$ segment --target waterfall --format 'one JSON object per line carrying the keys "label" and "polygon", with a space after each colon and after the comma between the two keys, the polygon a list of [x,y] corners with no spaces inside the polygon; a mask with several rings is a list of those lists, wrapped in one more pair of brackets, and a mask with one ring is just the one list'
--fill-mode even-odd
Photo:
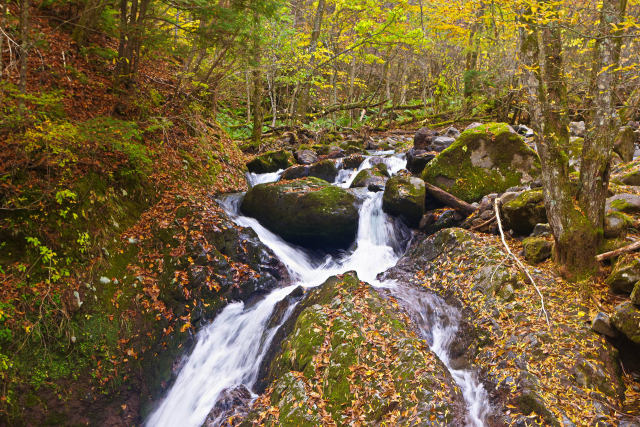
{"label": "waterfall", "polygon": [[[197,344],[178,374],[175,383],[145,424],[151,427],[200,427],[224,390],[242,384],[249,389],[254,385],[260,364],[278,327],[267,330],[270,316],[276,304],[283,299],[298,285],[306,287],[318,286],[331,276],[353,270],[357,272],[359,278],[376,286],[389,287],[393,293],[399,286],[392,282],[380,282],[377,278],[378,274],[394,266],[403,253],[410,234],[406,227],[382,212],[382,194],[360,189],[356,191],[360,199],[359,224],[356,241],[349,251],[323,257],[287,242],[264,227],[255,219],[243,216],[238,212],[242,195],[231,195],[219,201],[238,225],[252,228],[262,242],[272,250],[289,271],[295,285],[273,291],[257,304],[247,309],[242,302],[229,304],[212,323],[198,333]],[[481,426],[486,408],[486,393],[470,372],[452,369],[448,362],[447,348],[456,333],[459,317],[447,311],[448,326],[444,328],[439,316],[428,315],[440,307],[423,299],[427,307],[408,306],[416,309],[423,320],[420,325],[433,350],[443,361],[462,390],[469,408],[468,425]],[[371,166],[373,161],[385,163],[390,173],[396,173],[406,166],[403,156],[368,157],[357,170],[341,171],[333,184],[347,188],[357,172]],[[278,180],[283,171],[268,174],[247,174],[249,186]]]}

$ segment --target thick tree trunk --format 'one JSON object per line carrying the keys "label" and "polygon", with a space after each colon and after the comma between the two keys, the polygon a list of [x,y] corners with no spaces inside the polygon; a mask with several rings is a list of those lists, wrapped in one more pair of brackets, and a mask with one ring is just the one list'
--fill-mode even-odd
{"label": "thick tree trunk", "polygon": [[561,31],[553,17],[540,24],[528,10],[521,18],[525,25],[521,32],[521,55],[524,67],[525,86],[528,91],[531,118],[536,135],[536,143],[542,166],[542,178],[547,215],[556,243],[556,261],[566,269],[566,273],[571,276],[579,275],[596,267],[595,257],[598,244],[598,234],[580,210],[576,208],[574,196],[575,192],[569,178],[570,169],[566,153],[569,145],[566,85],[563,72]]}

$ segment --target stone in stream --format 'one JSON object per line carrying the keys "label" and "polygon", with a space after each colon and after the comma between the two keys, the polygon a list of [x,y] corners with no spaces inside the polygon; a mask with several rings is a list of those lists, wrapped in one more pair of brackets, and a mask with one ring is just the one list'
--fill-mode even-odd
{"label": "stone in stream", "polygon": [[266,173],[275,172],[281,169],[285,169],[294,164],[294,157],[290,152],[283,150],[278,151],[272,151],[257,156],[247,164],[248,171],[254,173]]}
{"label": "stone in stream", "polygon": [[414,148],[411,148],[406,154],[407,163],[406,167],[411,173],[415,175],[419,175],[423,171],[425,167],[429,162],[435,158],[436,153]]}
{"label": "stone in stream", "polygon": [[214,407],[207,417],[202,427],[218,427],[227,424],[227,421],[231,416],[239,419],[245,417],[250,408],[253,398],[252,394],[243,384],[239,386],[223,390]]}
{"label": "stone in stream", "polygon": [[295,179],[302,178],[309,176],[309,165],[293,165],[285,170],[282,174],[281,177],[282,180],[291,180]]}
{"label": "stone in stream", "polygon": [[387,182],[383,196],[383,210],[390,215],[400,217],[405,223],[411,227],[418,227],[425,210],[425,205],[426,189],[423,181],[418,178],[407,176],[393,176]]}
{"label": "stone in stream", "polygon": [[359,154],[352,154],[352,155],[345,157],[342,161],[342,165],[344,169],[358,169],[359,166],[364,162],[365,158],[363,155]]}
{"label": "stone in stream", "polygon": [[427,164],[422,174],[423,180],[440,188],[469,203],[480,200],[483,196],[492,193],[501,193],[512,187],[533,182],[540,175],[540,164],[537,154],[525,144],[521,137],[513,132],[506,123],[490,123],[466,131],[449,147],[443,151]]}
{"label": "stone in stream", "polygon": [[309,176],[316,177],[324,180],[328,182],[333,182],[338,174],[338,169],[335,162],[329,159],[325,159],[313,164],[309,168]]}
{"label": "stone in stream", "polygon": [[350,188],[356,188],[363,187],[375,192],[384,191],[389,175],[386,169],[386,164],[382,163],[378,163],[372,168],[362,170],[356,175],[351,184]]}
{"label": "stone in stream", "polygon": [[427,148],[432,151],[439,152],[443,151],[454,143],[456,139],[451,137],[443,136],[439,136],[434,138],[431,143]]}
{"label": "stone in stream", "polygon": [[309,177],[290,181],[256,185],[248,191],[241,205],[242,212],[257,219],[266,227],[286,240],[305,247],[328,249],[346,248],[353,243],[358,226],[358,213],[355,196],[344,189],[334,186],[319,178]]}
{"label": "stone in stream", "polygon": [[[262,366],[257,392],[267,391],[241,424],[249,427],[254,421],[266,425],[350,425],[357,423],[376,425],[387,422],[394,425],[462,425],[464,421],[464,401],[447,368],[429,348],[425,341],[416,337],[413,324],[394,303],[380,294],[378,290],[359,280],[354,271],[331,277],[322,285],[309,291],[305,299],[298,304],[289,319],[282,328],[282,334],[273,340],[274,356]],[[268,406],[278,410],[265,412]]]}

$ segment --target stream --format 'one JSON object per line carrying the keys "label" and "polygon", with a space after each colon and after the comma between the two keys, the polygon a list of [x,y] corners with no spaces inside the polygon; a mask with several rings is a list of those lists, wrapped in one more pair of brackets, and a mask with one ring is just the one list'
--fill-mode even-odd
{"label": "stream", "polygon": [[[365,189],[355,190],[360,202],[358,230],[356,240],[350,250],[336,254],[320,256],[285,241],[265,228],[255,219],[241,215],[238,210],[243,194],[229,195],[220,200],[222,206],[238,225],[252,228],[264,244],[272,250],[289,271],[294,285],[274,290],[257,303],[246,308],[242,302],[230,303],[212,322],[198,333],[196,346],[184,362],[172,387],[144,424],[150,427],[201,427],[224,390],[244,384],[250,391],[256,381],[260,365],[279,326],[269,328],[269,318],[276,304],[287,296],[296,286],[311,287],[318,286],[331,276],[353,270],[357,272],[359,278],[377,287],[386,287],[410,311],[422,336],[446,366],[462,391],[467,408],[467,426],[483,426],[490,407],[486,392],[472,371],[452,368],[447,350],[458,329],[460,313],[437,296],[391,281],[379,281],[377,276],[395,265],[403,254],[412,234],[405,226],[382,211],[382,192],[370,192]],[[404,158],[391,152],[377,152],[367,158],[357,170],[340,170],[334,184],[348,189],[358,171],[371,167],[373,161],[386,163],[390,174],[395,174],[406,166]],[[247,174],[249,186],[278,180],[283,171],[265,174]],[[294,309],[290,306],[285,319]]]}

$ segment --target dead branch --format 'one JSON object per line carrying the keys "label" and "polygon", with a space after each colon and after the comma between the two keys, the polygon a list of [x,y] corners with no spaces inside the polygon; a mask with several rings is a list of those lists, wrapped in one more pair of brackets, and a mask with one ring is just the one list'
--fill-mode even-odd
{"label": "dead branch", "polygon": [[601,254],[596,256],[596,260],[600,262],[617,256],[622,254],[632,252],[640,249],[640,240],[639,240],[631,244],[615,250],[607,252]]}

